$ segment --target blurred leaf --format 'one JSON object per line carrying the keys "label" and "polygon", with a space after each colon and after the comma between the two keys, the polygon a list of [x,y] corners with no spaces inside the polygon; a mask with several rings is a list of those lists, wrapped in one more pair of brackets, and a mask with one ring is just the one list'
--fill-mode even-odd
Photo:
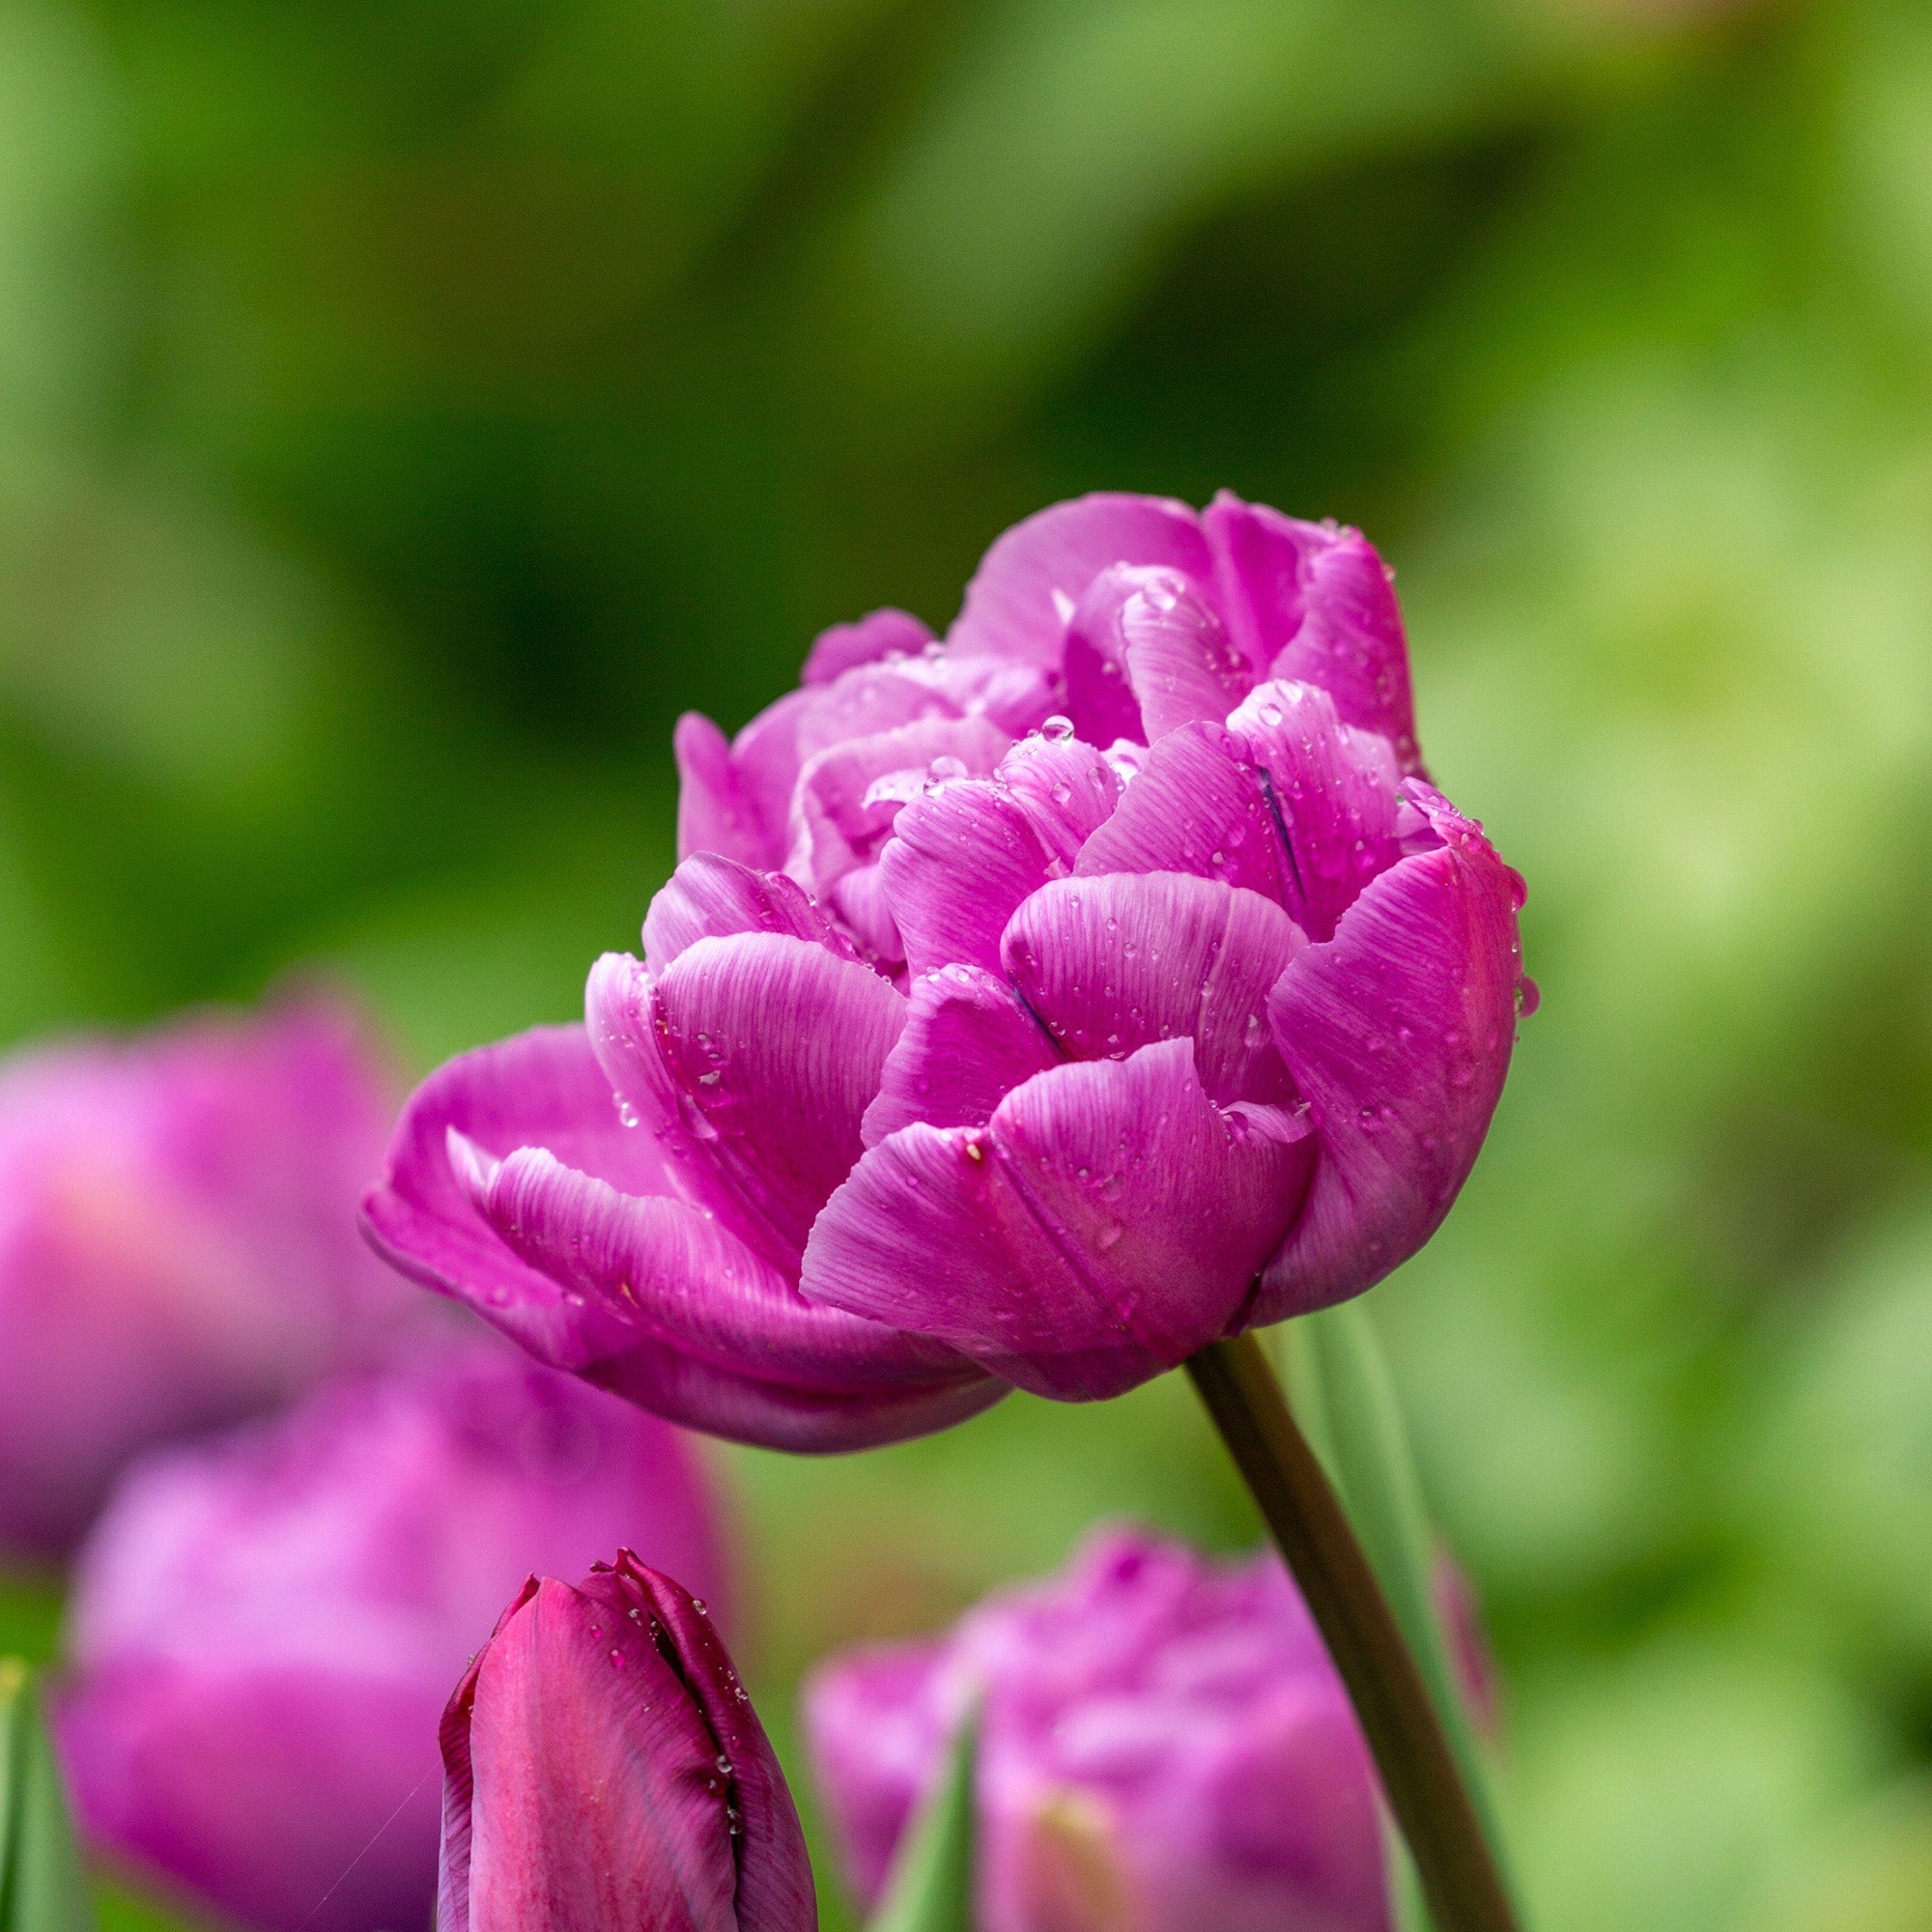
{"label": "blurred leaf", "polygon": [[0,1659],[0,1927],[6,1932],[94,1932],[95,1920],[89,1905],[60,1779],[31,1673],[17,1660]]}
{"label": "blurred leaf", "polygon": [[977,1816],[978,1712],[970,1709],[959,1724],[939,1780],[902,1839],[880,1908],[869,1922],[867,1932],[970,1932],[976,1921]]}

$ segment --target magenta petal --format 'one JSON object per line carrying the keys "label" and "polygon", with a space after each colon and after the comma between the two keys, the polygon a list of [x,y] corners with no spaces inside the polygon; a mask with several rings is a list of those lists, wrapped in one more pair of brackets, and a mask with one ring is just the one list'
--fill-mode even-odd
{"label": "magenta petal", "polygon": [[683,1127],[734,1195],[775,1239],[770,1258],[798,1255],[814,1215],[862,1152],[860,1122],[908,1011],[905,999],[872,970],[810,941],[760,932],[696,942],[658,980],[651,1002],[652,1033],[675,1088]]}
{"label": "magenta petal", "polygon": [[909,972],[918,977],[952,962],[998,969],[1001,935],[1013,909],[1048,877],[1048,862],[1024,808],[995,781],[957,780],[941,784],[901,810],[879,862],[880,878],[902,941]]}
{"label": "magenta petal", "polygon": [[814,941],[850,955],[850,947],[824,913],[795,881],[781,873],[760,871],[724,857],[705,852],[684,861],[654,897],[643,925],[646,968],[656,975],[698,939],[770,930]]}
{"label": "magenta petal", "polygon": [[1065,1400],[1108,1398],[1173,1366],[1239,1323],[1258,1269],[1280,1239],[1299,1201],[1308,1158],[1299,1124],[1275,1109],[1217,1110],[1202,1088],[1189,1042],[1170,1039],[1117,1062],[1065,1065],[1038,1075],[1007,1096],[986,1128],[908,1126],[872,1149],[820,1214],[806,1254],[802,1286],[808,1297],[940,1338],[1019,1386]]}
{"label": "magenta petal", "polygon": [[1076,1059],[1121,1059],[1154,1041],[1191,1037],[1201,1081],[1217,1105],[1242,1099],[1293,1107],[1295,1097],[1264,1020],[1267,993],[1305,941],[1279,904],[1255,893],[1180,872],[1083,877],[1053,882],[1031,896],[1014,914],[1003,941],[1003,964],[1021,994],[1063,1051]]}
{"label": "magenta petal", "polygon": [[995,775],[1025,813],[1049,859],[1071,868],[1085,843],[1111,816],[1122,793],[1120,777],[1098,750],[1078,738],[1032,735],[1017,743],[1002,761]]}
{"label": "magenta petal", "polygon": [[1397,767],[1393,750],[1385,739],[1341,725],[1329,694],[1311,684],[1274,681],[1261,686],[1228,720],[1228,732],[1269,777],[1272,809],[1287,838],[1287,907],[1312,938],[1324,941],[1364,886],[1397,860]]}
{"label": "magenta petal", "polygon": [[859,666],[920,654],[934,639],[930,629],[920,619],[902,611],[885,607],[855,622],[831,626],[817,635],[803,669],[802,682],[809,687],[828,684],[844,671]]}
{"label": "magenta petal", "polygon": [[1072,610],[1065,628],[1064,665],[1067,715],[1081,739],[1099,748],[1120,740],[1145,741],[1149,735],[1128,663],[1128,641],[1122,620],[1149,579],[1173,575],[1136,565],[1116,564],[1096,576]]}
{"label": "magenta petal", "polygon": [[1513,1043],[1521,973],[1517,919],[1521,885],[1476,827],[1433,791],[1409,782],[1443,845],[1402,860],[1369,886],[1342,919],[1331,942],[1307,947],[1290,965],[1267,1003],[1280,1051],[1311,1109],[1319,1153],[1304,1212],[1264,1276],[1255,1321],[1263,1323],[1329,1304],[1365,1290],[1416,1251],[1440,1223],[1474,1162],[1502,1087]]}
{"label": "magenta petal", "polygon": [[864,1118],[864,1137],[868,1148],[901,1127],[921,1121],[941,1127],[984,1124],[1009,1091],[1034,1075],[1061,1063],[1061,1054],[1005,980],[977,966],[954,964],[912,981],[909,1022],[885,1065],[880,1090]]}
{"label": "magenta petal", "polygon": [[1173,730],[1149,752],[1144,770],[1125,790],[1116,810],[1081,849],[1073,870],[1079,876],[1163,871],[1186,872],[1254,891],[1286,906],[1295,901],[1282,837],[1257,770],[1222,725],[1198,724]]}
{"label": "magenta petal", "polygon": [[1122,611],[1120,620],[1128,669],[1150,745],[1181,724],[1200,721],[1218,723],[1239,702],[1255,681],[1250,666],[1231,641],[1220,619],[1196,585],[1176,572],[1151,573]]}
{"label": "magenta petal", "polygon": [[677,821],[678,851],[681,857],[702,852],[716,853],[750,865],[774,864],[783,853],[773,851],[778,841],[767,831],[754,806],[745,795],[725,734],[710,720],[696,712],[681,716],[673,731],[673,751],[680,781]]}
{"label": "magenta petal", "polygon": [[1388,572],[1372,546],[1355,531],[1306,523],[1222,493],[1202,518],[1215,554],[1219,601],[1236,645],[1260,675],[1312,682],[1331,693],[1343,724],[1375,732],[1394,744],[1405,774],[1420,770],[1406,638]]}
{"label": "magenta petal", "polygon": [[650,1138],[624,1131],[610,1088],[582,1026],[541,1028],[459,1057],[437,1071],[412,1096],[397,1126],[382,1180],[364,1201],[364,1227],[379,1251],[411,1279],[467,1303],[543,1360],[560,1368],[581,1369],[622,1352],[631,1344],[626,1325],[599,1308],[570,1301],[560,1287],[507,1247],[478,1209],[451,1162],[451,1134],[495,1157],[534,1145],[629,1193],[649,1194],[667,1188],[663,1159]]}
{"label": "magenta petal", "polygon": [[1171,566],[1208,582],[1212,566],[1199,521],[1190,506],[1168,499],[1105,492],[1053,505],[1009,529],[991,546],[968,586],[961,611],[949,635],[954,649],[989,653],[1051,666],[1057,664],[1067,620],[1094,577],[1115,563]]}

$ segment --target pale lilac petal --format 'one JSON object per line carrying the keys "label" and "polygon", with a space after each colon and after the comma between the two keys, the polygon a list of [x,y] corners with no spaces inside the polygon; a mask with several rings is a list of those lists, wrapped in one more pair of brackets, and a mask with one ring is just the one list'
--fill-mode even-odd
{"label": "pale lilac petal", "polygon": [[1253,892],[1178,872],[1069,878],[1048,884],[1022,904],[1007,928],[1001,954],[1006,972],[1063,1052],[1082,1060],[1121,1059],[1154,1041],[1191,1038],[1201,1082],[1217,1105],[1240,1099],[1292,1107],[1296,1098],[1264,1020],[1266,995],[1305,940],[1278,904]]}
{"label": "pale lilac petal", "polygon": [[1319,684],[1334,697],[1342,722],[1389,739],[1406,774],[1420,770],[1406,638],[1388,571],[1359,532],[1293,520],[1264,505],[1248,504],[1223,492],[1202,519],[1215,554],[1218,601],[1236,643],[1258,674]]}
{"label": "pale lilac petal", "polygon": [[650,1000],[651,1035],[675,1089],[681,1125],[747,1212],[769,1232],[768,1259],[802,1251],[812,1218],[862,1152],[860,1122],[908,1009],[904,997],[869,968],[809,941],[761,932],[696,942],[659,978]]}
{"label": "pale lilac petal", "polygon": [[1326,1305],[1366,1289],[1417,1250],[1439,1224],[1471,1168],[1501,1090],[1513,1044],[1521,974],[1517,920],[1521,885],[1476,827],[1417,781],[1409,783],[1442,845],[1404,859],[1370,884],[1342,919],[1331,942],[1307,947],[1291,964],[1269,999],[1269,1015],[1283,1057],[1310,1109],[1319,1153],[1305,1209],[1267,1270],[1255,1319],[1259,1323]]}
{"label": "pale lilac petal", "polygon": [[931,673],[957,703],[963,715],[982,714],[1015,739],[1039,728],[1059,708],[1058,678],[1051,668],[974,653],[948,651],[929,662]]}
{"label": "pale lilac petal", "polygon": [[954,649],[984,652],[1049,666],[1058,665],[1066,620],[1095,576],[1115,563],[1162,565],[1184,570],[1204,582],[1211,577],[1211,560],[1195,511],[1174,500],[1105,492],[1053,505],[1009,529],[991,546],[968,586],[961,611],[949,635]]}
{"label": "pale lilac petal", "polygon": [[364,1202],[364,1227],[379,1251],[410,1278],[469,1304],[538,1356],[557,1367],[582,1369],[630,1346],[626,1326],[600,1308],[571,1301],[556,1283],[512,1251],[478,1210],[451,1160],[451,1134],[488,1156],[500,1157],[524,1147],[546,1146],[562,1160],[629,1193],[648,1194],[668,1189],[663,1158],[652,1138],[624,1130],[606,1077],[581,1026],[541,1028],[460,1057],[437,1071],[412,1096],[396,1128],[382,1180]]}
{"label": "pale lilac petal", "polygon": [[681,858],[708,851],[753,866],[775,863],[783,856],[742,787],[729,744],[718,725],[698,713],[687,713],[679,719],[673,732],[673,751],[680,781],[677,819],[678,850]]}
{"label": "pale lilac petal", "polygon": [[725,857],[705,853],[685,860],[653,899],[643,926],[646,967],[657,974],[698,939],[758,930],[786,933],[849,953],[850,948],[827,916],[793,880],[781,873],[757,870]]}
{"label": "pale lilac petal", "polygon": [[1072,867],[1086,841],[1104,824],[1115,810],[1122,793],[1122,780],[1099,750],[1076,737],[1035,734],[1022,739],[1003,759],[995,775],[1021,808],[1049,858],[1065,867]]}
{"label": "pale lilac petal", "polygon": [[1048,878],[1049,863],[1023,807],[997,782],[959,779],[939,785],[901,810],[878,865],[880,876],[903,944],[909,972],[917,978],[951,962],[998,969],[1001,934],[1014,908]]}
{"label": "pale lilac petal", "polygon": [[1009,1092],[1033,1075],[1059,1064],[1063,1057],[1006,980],[978,966],[954,964],[912,981],[909,1022],[885,1065],[880,1090],[864,1118],[864,1139],[869,1148],[901,1127],[920,1121],[941,1127],[984,1124]]}
{"label": "pale lilac petal", "polygon": [[1115,1396],[1238,1326],[1257,1272],[1287,1228],[1298,1204],[1308,1160],[1297,1123],[1275,1109],[1217,1110],[1202,1088],[1189,1042],[1170,1039],[1119,1062],[1065,1065],[1038,1075],[1009,1095],[985,1128],[907,1126],[870,1151],[819,1216],[806,1254],[802,1287],[808,1297],[940,1338],[1019,1386],[1065,1400]]}
{"label": "pale lilac petal", "polygon": [[916,660],[858,666],[830,684],[809,690],[800,710],[796,739],[801,769],[822,753],[856,739],[867,739],[928,720],[957,720],[966,715],[966,706],[951,693],[936,664]]}
{"label": "pale lilac petal", "polygon": [[933,634],[922,620],[902,611],[884,607],[854,622],[831,626],[817,635],[803,669],[802,682],[809,687],[829,684],[841,673],[858,666],[887,661],[898,657],[918,656],[933,639]]}
{"label": "pale lilac petal", "polygon": [[1399,775],[1393,750],[1383,738],[1341,725],[1329,694],[1311,684],[1276,681],[1260,686],[1228,721],[1228,729],[1249,758],[1268,774],[1270,810],[1286,839],[1288,909],[1313,939],[1325,940],[1363,888],[1400,857],[1397,823]]}
{"label": "pale lilac petal", "polygon": [[1112,873],[1186,872],[1259,893],[1287,907],[1295,901],[1281,828],[1257,769],[1222,725],[1198,724],[1173,730],[1149,752],[1144,771],[1126,787],[1115,811],[1081,849],[1073,871],[1082,877]]}

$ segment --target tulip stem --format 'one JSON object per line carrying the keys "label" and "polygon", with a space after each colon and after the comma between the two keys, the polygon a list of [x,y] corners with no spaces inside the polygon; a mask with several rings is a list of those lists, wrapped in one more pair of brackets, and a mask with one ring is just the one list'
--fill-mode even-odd
{"label": "tulip stem", "polygon": [[1438,1715],[1391,1608],[1332,1486],[1294,1420],[1262,1347],[1251,1333],[1211,1345],[1188,1360],[1187,1371],[1303,1594],[1346,1687],[1378,1767],[1389,1804],[1407,1843],[1437,1932],[1518,1932],[1517,1918]]}

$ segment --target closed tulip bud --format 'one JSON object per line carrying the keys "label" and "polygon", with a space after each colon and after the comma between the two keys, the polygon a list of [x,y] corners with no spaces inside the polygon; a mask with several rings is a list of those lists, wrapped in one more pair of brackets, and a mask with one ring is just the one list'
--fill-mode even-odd
{"label": "closed tulip bud", "polygon": [[445,1774],[439,1932],[811,1932],[817,1920],[811,1873],[796,1810],[769,1743],[702,1602],[625,1551],[577,1584],[531,1577],[451,1698],[441,1730]]}
{"label": "closed tulip bud", "polygon": [[1136,1531],[1099,1533],[1057,1579],[994,1595],[938,1640],[859,1648],[821,1666],[807,1686],[804,1709],[809,1745],[848,1871],[863,1900],[876,1901],[908,1823],[942,1772],[952,1733],[967,1709],[979,1706],[980,1925],[987,1932],[1388,1932],[1392,1921],[1376,1774],[1342,1686],[1294,1586],[1275,1556],[1224,1565]]}
{"label": "closed tulip bud", "polygon": [[244,1019],[197,1019],[129,1042],[81,1041],[20,1053],[0,1073],[0,1548],[30,1555],[61,1554],[82,1534],[124,1463],[146,1447],[192,1430],[231,1423],[292,1397],[409,1313],[407,1300],[355,1240],[355,1202],[380,1151],[391,1112],[384,1079],[350,1019],[330,1007],[305,1003]]}
{"label": "closed tulip bud", "polygon": [[71,1675],[59,1737],[81,1822],[98,1851],[261,1932],[427,1932],[435,1903],[439,1720],[451,1688],[530,1564],[575,1572],[624,1539],[710,1593],[724,1584],[716,1513],[690,1445],[660,1421],[525,1359],[493,1339],[473,1338],[434,1357],[324,1388],[283,1418],[202,1446],[158,1454],[132,1470],[82,1552],[70,1627]]}
{"label": "closed tulip bud", "polygon": [[376,1242],[414,1278],[463,1298],[541,1354],[692,1425],[784,1448],[846,1448],[944,1426],[1016,1385],[1063,1400],[1115,1396],[1227,1337],[1359,1294],[1418,1249],[1447,1213],[1481,1147],[1533,988],[1520,971],[1520,878],[1421,772],[1403,628],[1386,569],[1361,536],[1221,497],[1204,514],[1156,498],[1099,496],[1042,511],[992,547],[943,646],[895,612],[822,638],[799,689],[727,743],[700,719],[679,727],[684,862],[649,910],[641,959],[611,954],[589,976],[585,1028],[533,1032],[443,1067],[412,1100],[366,1215]]}

